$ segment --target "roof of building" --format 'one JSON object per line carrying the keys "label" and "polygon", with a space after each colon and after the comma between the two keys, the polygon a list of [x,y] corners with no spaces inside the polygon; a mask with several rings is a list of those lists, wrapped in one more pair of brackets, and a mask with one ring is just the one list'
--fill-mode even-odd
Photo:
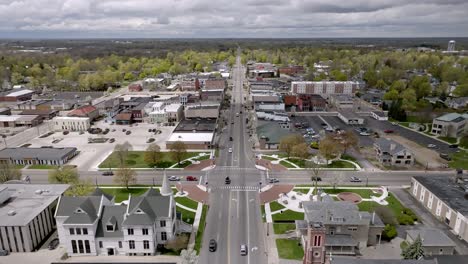
{"label": "roof of building", "polygon": [[220,105],[219,103],[205,103],[201,104],[199,103],[197,104],[187,104],[185,107],[186,110],[195,109],[217,109],[221,106]]}
{"label": "roof of building", "polygon": [[[123,229],[122,227],[127,206],[121,205],[105,205],[102,209],[101,216],[98,222],[96,233],[96,237],[123,237]],[[113,231],[107,231],[107,225],[110,224],[114,227]]]}
{"label": "roof of building", "polygon": [[101,188],[97,187],[96,187],[94,191],[90,194],[88,195],[91,196],[97,196],[99,197],[103,195],[110,201],[114,198],[111,194],[104,192]]}
{"label": "roof of building", "polygon": [[430,192],[434,194],[437,198],[441,200],[448,206],[453,210],[457,211],[463,215],[468,216],[468,203],[465,194],[465,190],[460,184],[456,183],[452,177],[444,176],[414,176],[413,178],[417,181],[423,186]]}
{"label": "roof of building", "polygon": [[456,122],[456,123],[464,121],[466,119],[468,119],[468,114],[450,113],[443,115],[436,118],[435,120],[447,122]]}
{"label": "roof of building", "polygon": [[168,142],[182,141],[183,142],[202,142],[200,143],[207,142],[212,142],[214,136],[214,132],[206,133],[202,132],[196,133],[189,133],[186,132],[182,133],[173,133],[167,141]]}
{"label": "roof of building", "polygon": [[281,97],[276,95],[255,95],[257,96],[253,96],[253,102],[256,103],[266,102],[270,103],[278,103],[282,102]]}
{"label": "roof of building", "polygon": [[128,121],[132,120],[132,114],[130,113],[120,113],[116,115],[115,119],[118,120],[123,120]]}
{"label": "roof of building", "polygon": [[58,110],[54,110],[52,109],[48,110],[30,109],[26,109],[19,113],[19,115],[49,115],[53,114],[58,113]]}
{"label": "roof of building", "polygon": [[288,135],[294,134],[289,129],[281,128],[279,122],[271,121],[258,120],[257,123],[257,127],[256,131],[259,138],[265,137],[267,139],[267,143],[279,143],[282,138]]}
{"label": "roof of building", "polygon": [[54,120],[79,120],[83,121],[85,120],[89,120],[89,117],[79,117],[63,116],[57,116],[52,119]]}
{"label": "roof of building", "polygon": [[171,213],[170,208],[171,208],[172,196],[162,196],[157,192],[152,191],[149,189],[144,195],[137,197],[130,197],[128,205],[128,214],[125,219],[123,223],[125,225],[140,225],[153,224],[156,218],[161,217],[170,217]]}
{"label": "roof of building", "polygon": [[0,226],[22,226],[26,225],[67,190],[70,186],[66,184],[12,184],[7,183],[0,185],[0,190],[8,192],[10,196],[10,199],[0,205]]}
{"label": "roof of building", "polygon": [[214,119],[202,118],[195,118],[191,119],[186,119],[182,120],[174,130],[174,132],[191,132],[195,131],[200,132],[214,132],[214,131],[216,127],[216,120]]}
{"label": "roof of building", "polygon": [[345,234],[335,234],[331,236],[327,236],[325,240],[325,245],[328,246],[351,246],[355,247],[358,246],[359,242],[352,237],[351,235]]}
{"label": "roof of building", "polygon": [[12,97],[16,97],[24,95],[26,95],[30,94],[35,93],[34,91],[27,89],[23,89],[21,90],[12,92],[5,95],[5,96]]}
{"label": "roof of building", "polygon": [[394,155],[404,150],[409,150],[397,142],[390,139],[384,138],[377,138],[374,143],[382,152],[386,152],[390,154],[390,155]]}
{"label": "roof of building", "polygon": [[58,160],[70,155],[76,152],[77,148],[73,147],[57,148],[39,148],[17,147],[12,148],[7,148],[0,150],[0,159],[7,159],[18,160],[27,159],[48,160]]}
{"label": "roof of building", "polygon": [[419,235],[422,241],[423,246],[445,246],[443,247],[451,246],[455,247],[455,244],[445,233],[438,229],[432,228],[422,228],[420,229],[411,229],[406,231],[407,235],[411,237],[414,241],[416,239],[418,235]]}
{"label": "roof of building", "polygon": [[333,256],[331,262],[330,260],[330,264],[436,264],[437,262],[433,260],[418,260],[396,259],[367,259],[357,258],[337,256]]}
{"label": "roof of building", "polygon": [[175,104],[169,104],[164,107],[165,111],[168,112],[177,112],[182,106],[182,105],[178,103],[173,103]]}
{"label": "roof of building", "polygon": [[85,105],[87,106],[82,106],[76,109],[75,109],[69,113],[68,112],[68,116],[74,116],[85,117],[89,115],[91,113],[98,110],[97,109],[95,106],[89,105]]}
{"label": "roof of building", "polygon": [[73,100],[77,101],[90,100],[98,98],[103,96],[105,92],[81,92],[77,91],[67,92],[58,92],[54,91],[53,93],[43,94],[39,97],[44,98],[48,98],[58,100],[56,99],[63,100]]}
{"label": "roof of building", "polygon": [[425,256],[425,259],[428,260],[436,260],[435,263],[440,264],[464,264],[468,263],[468,255],[438,255],[434,256]]}

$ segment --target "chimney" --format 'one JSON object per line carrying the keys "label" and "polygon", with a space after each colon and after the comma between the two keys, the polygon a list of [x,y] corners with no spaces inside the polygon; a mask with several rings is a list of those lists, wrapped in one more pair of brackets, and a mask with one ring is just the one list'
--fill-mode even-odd
{"label": "chimney", "polygon": [[390,145],[390,151],[391,151],[395,150],[396,146],[396,144],[392,143]]}
{"label": "chimney", "polygon": [[375,221],[375,210],[372,214],[372,219],[371,224],[373,225]]}

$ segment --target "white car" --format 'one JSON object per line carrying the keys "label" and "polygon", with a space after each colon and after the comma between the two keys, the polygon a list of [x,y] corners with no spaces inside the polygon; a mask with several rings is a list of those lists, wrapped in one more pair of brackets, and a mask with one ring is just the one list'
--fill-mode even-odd
{"label": "white car", "polygon": [[370,136],[370,133],[366,132],[361,132],[360,135],[363,136]]}
{"label": "white car", "polygon": [[430,148],[436,148],[436,145],[434,144],[428,144],[427,147]]}
{"label": "white car", "polygon": [[170,181],[180,181],[180,177],[176,176],[171,176],[167,179]]}
{"label": "white car", "polygon": [[229,148],[228,151],[230,153],[232,153],[233,149],[232,151],[232,148]]}

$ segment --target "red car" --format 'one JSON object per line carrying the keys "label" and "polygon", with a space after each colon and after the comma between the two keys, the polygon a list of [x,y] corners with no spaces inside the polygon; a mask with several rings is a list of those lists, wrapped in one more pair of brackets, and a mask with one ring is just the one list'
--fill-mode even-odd
{"label": "red car", "polygon": [[193,176],[187,176],[186,179],[188,181],[197,181],[197,178]]}
{"label": "red car", "polygon": [[385,133],[393,133],[395,131],[391,130],[384,130]]}

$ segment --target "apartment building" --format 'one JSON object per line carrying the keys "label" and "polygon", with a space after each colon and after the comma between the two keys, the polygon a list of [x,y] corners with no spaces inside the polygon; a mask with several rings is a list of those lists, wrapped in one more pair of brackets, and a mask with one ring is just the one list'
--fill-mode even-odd
{"label": "apartment building", "polygon": [[467,129],[466,122],[467,124],[468,114],[449,113],[434,119],[432,125],[431,133],[435,135],[446,137],[459,137],[466,133]]}
{"label": "apartment building", "polygon": [[411,180],[411,195],[427,209],[432,214],[439,220],[447,225],[452,231],[456,235],[461,239],[468,242],[468,188],[465,181],[462,179],[444,175],[442,176],[414,176]]}
{"label": "apartment building", "polygon": [[359,86],[359,82],[345,81],[347,82],[339,81],[296,81],[291,83],[291,92],[297,94],[318,94],[323,96],[323,97],[328,99],[329,95],[336,94],[354,94],[358,90]]}
{"label": "apartment building", "polygon": [[63,196],[59,201],[55,215],[60,243],[66,248],[69,256],[95,255],[102,256],[120,255],[135,256],[148,256],[156,254],[158,245],[162,245],[173,239],[178,229],[176,214],[175,203],[171,193],[167,196],[162,196],[159,192],[152,188],[142,195],[137,197],[129,196],[128,203],[124,205],[114,204],[114,197],[105,193],[98,187],[91,195],[84,197],[75,197]]}
{"label": "apartment building", "polygon": [[90,122],[90,118],[86,117],[56,117],[52,119],[52,123],[55,131],[85,131],[89,129],[91,125]]}
{"label": "apartment building", "polygon": [[59,199],[69,187],[69,185],[61,184],[49,184],[45,185],[31,184],[11,184],[8,183],[0,185],[0,249],[12,252],[31,252],[37,249],[50,234],[55,230],[54,209]]}
{"label": "apartment building", "polygon": [[376,152],[376,157],[378,161],[384,165],[389,166],[410,166],[414,165],[414,154],[409,150],[402,145],[392,140],[384,138],[375,139],[374,148]]}

